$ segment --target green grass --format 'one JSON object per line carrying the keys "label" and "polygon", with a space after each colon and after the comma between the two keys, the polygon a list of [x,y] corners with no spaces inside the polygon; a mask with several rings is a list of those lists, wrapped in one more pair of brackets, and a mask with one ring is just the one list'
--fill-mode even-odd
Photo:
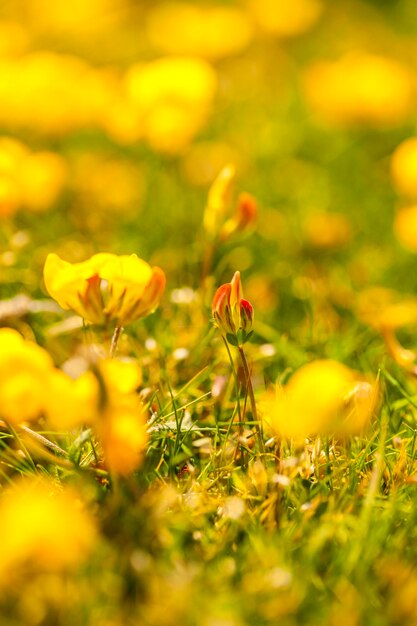
{"label": "green grass", "polygon": [[[57,486],[72,486],[98,526],[98,539],[87,558],[75,569],[62,572],[45,571],[35,557],[0,583],[0,624],[8,626],[413,626],[417,621],[417,382],[390,357],[381,333],[358,314],[358,296],[368,288],[379,286],[395,290],[400,300],[416,292],[415,254],[403,248],[392,230],[396,209],[414,200],[399,196],[390,177],[390,156],[399,144],[415,133],[415,111],[399,123],[383,128],[371,124],[335,126],[316,117],[302,93],[303,74],[310,63],[322,58],[338,59],[346,52],[361,49],[388,56],[414,70],[417,60],[415,10],[412,2],[328,2],[317,26],[299,37],[283,41],[259,32],[244,52],[214,63],[220,86],[207,124],[184,151],[172,156],[158,154],[140,141],[128,146],[114,141],[101,129],[80,129],[58,137],[4,122],[0,134],[15,137],[33,149],[57,152],[68,165],[68,178],[59,199],[41,216],[23,208],[10,218],[0,218],[0,325],[13,328],[48,351],[57,367],[65,368],[94,351],[107,355],[113,330],[82,326],[71,314],[51,307],[41,278],[46,255],[52,251],[71,261],[81,261],[98,252],[134,253],[166,271],[168,288],[157,312],[124,328],[116,356],[132,358],[143,370],[139,393],[148,419],[149,437],[141,468],[126,477],[111,475],[103,461],[100,439],[90,427],[55,431],[43,418],[29,425],[35,435],[3,421],[0,402],[0,497],[23,476],[44,475]],[[277,381],[284,386],[298,368],[316,359],[333,359],[364,375],[378,377],[380,401],[364,433],[343,439],[328,435],[307,437],[303,445],[269,431],[262,394]],[[240,191],[252,193],[260,206],[256,226],[222,243],[213,244],[202,225],[210,182],[196,184],[186,167],[194,156],[193,147],[225,145],[236,155],[237,173],[230,212]],[[111,33],[107,49],[37,31],[27,16],[32,48],[71,52],[96,65],[111,65],[120,71],[130,64],[158,56],[145,37],[142,16],[150,8],[145,2],[126,2],[132,22]],[[245,347],[258,411],[266,419],[260,439],[247,384],[235,346],[228,355],[211,315],[211,300],[216,288],[228,281],[240,269],[244,292],[255,308],[254,333]],[[102,193],[79,181],[75,173],[84,155],[113,159],[137,168],[137,203],[110,210],[105,197],[113,182],[101,178]],[[341,213],[348,221],[353,237],[340,245],[318,248],[306,236],[306,219],[317,212]],[[417,347],[415,324],[397,332],[405,347]],[[18,20],[16,7],[0,7],[0,18]],[[123,32],[130,35],[125,49],[119,41]],[[24,304],[14,299],[23,293],[29,298]]]}

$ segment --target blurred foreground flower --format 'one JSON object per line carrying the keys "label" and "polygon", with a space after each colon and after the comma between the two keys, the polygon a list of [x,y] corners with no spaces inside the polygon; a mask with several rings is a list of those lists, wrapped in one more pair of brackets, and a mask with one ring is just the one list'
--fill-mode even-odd
{"label": "blurred foreground flower", "polygon": [[158,306],[165,287],[165,274],[159,267],[152,268],[135,254],[119,256],[105,253],[95,255],[85,262],[73,264],[64,261],[55,254],[48,254],[44,269],[44,278],[46,289],[62,308],[73,311],[83,317],[85,321],[95,324],[107,324],[111,319],[119,326],[132,322],[151,313]]}
{"label": "blurred foreground flower", "polygon": [[136,391],[142,380],[141,370],[136,362],[113,359],[104,359],[97,362],[92,370],[86,372],[74,380],[63,372],[56,370],[52,372],[47,383],[48,393],[44,399],[46,417],[50,426],[60,431],[65,431],[89,425],[98,437],[103,449],[104,465],[113,472],[124,475],[133,471],[140,466],[147,441],[146,418],[145,410]]}
{"label": "blurred foreground flower", "polygon": [[52,360],[47,352],[33,342],[25,341],[17,331],[4,327],[0,332],[0,417],[14,424],[28,420],[34,420],[40,417],[44,406],[45,386],[53,368]]}
{"label": "blurred foreground flower", "polygon": [[115,359],[107,359],[99,363],[99,370],[103,378],[106,394],[103,400],[102,411],[96,428],[102,444],[106,466],[114,473],[125,475],[135,470],[141,465],[148,437],[146,426],[146,417],[145,410],[139,399],[136,391],[141,382],[141,370],[135,362],[129,361],[119,361]]}
{"label": "blurred foreground flower", "polygon": [[212,313],[215,324],[219,329],[225,339],[234,346],[241,346],[250,338],[254,312],[251,303],[243,298],[243,292],[240,279],[240,272],[236,271],[231,282],[227,283],[218,288],[214,296],[212,304]]}
{"label": "blurred foreground flower", "polygon": [[363,124],[377,126],[390,126],[403,123],[412,112],[414,107],[414,75],[404,66],[391,59],[366,53],[349,54],[336,62],[318,61],[307,70],[304,83],[307,100],[314,110],[327,121],[349,125]]}
{"label": "blurred foreground flower", "polygon": [[83,507],[78,497],[71,489],[61,488],[47,479],[36,476],[22,479],[2,493],[0,501],[0,517],[2,521],[2,548],[0,558],[0,585],[15,585],[18,581],[18,576],[25,573],[32,575],[42,572],[61,571],[76,566],[83,561],[91,550],[96,540],[97,532],[92,518]]}
{"label": "blurred foreground flower", "polygon": [[367,426],[376,407],[378,394],[377,384],[368,382],[353,371],[341,364],[331,360],[318,360],[301,367],[291,378],[288,384],[283,388],[277,386],[275,394],[269,394],[265,405],[264,418],[276,433],[282,436],[300,439],[312,435],[327,435],[346,436],[358,434]]}

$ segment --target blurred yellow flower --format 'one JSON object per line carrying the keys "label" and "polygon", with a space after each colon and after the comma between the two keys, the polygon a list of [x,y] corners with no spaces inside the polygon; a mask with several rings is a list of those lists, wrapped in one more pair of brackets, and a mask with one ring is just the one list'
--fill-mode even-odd
{"label": "blurred yellow flower", "polygon": [[289,3],[288,0],[250,0],[249,7],[259,25],[267,32],[282,38],[292,37],[302,34],[310,29],[318,20],[323,10],[323,3],[319,0],[293,0]]}
{"label": "blurred yellow flower", "polygon": [[231,201],[233,185],[235,180],[236,170],[234,164],[228,164],[221,169],[210,187],[208,195],[208,199],[204,214],[203,221],[205,230],[211,238],[215,238],[219,233],[221,227],[227,216],[227,210]]}
{"label": "blurred yellow flower", "polygon": [[154,6],[149,13],[147,20],[147,30],[151,43],[163,53],[182,55],[200,56],[210,59],[218,59],[238,53],[244,49],[250,41],[252,32],[251,25],[246,15],[241,9],[231,6],[204,6],[183,2],[168,2]]}
{"label": "blurred yellow flower", "polygon": [[132,472],[141,465],[148,437],[146,423],[146,413],[137,392],[142,380],[142,373],[138,363],[132,360],[104,359],[97,362],[92,369],[74,380],[60,370],[53,369],[45,381],[43,390],[45,415],[49,425],[59,431],[65,431],[84,426],[90,426],[98,438],[103,450],[104,464],[109,470],[118,474],[126,474]]}
{"label": "blurred yellow flower", "polygon": [[12,129],[28,129],[39,134],[60,135],[79,129],[99,126],[105,110],[110,106],[118,87],[110,74],[92,67],[82,60],[73,56],[56,54],[51,52],[33,52],[22,57],[0,60],[0,122],[4,127]]}
{"label": "blurred yellow flower", "polygon": [[138,64],[131,67],[126,78],[126,90],[128,99],[135,108],[141,134],[154,150],[172,153],[180,152],[188,144],[204,125],[208,116],[217,85],[216,73],[210,65],[201,59],[189,57],[167,57],[145,64]]}
{"label": "blurred yellow flower", "polygon": [[398,364],[409,372],[416,373],[416,366],[417,356],[414,352],[403,347],[396,336],[396,331],[404,327],[417,324],[417,297],[403,296],[390,289],[376,287],[366,290],[359,294],[356,307],[358,315],[361,319],[382,334],[387,348],[391,356]]}
{"label": "blurred yellow flower", "polygon": [[46,259],[44,270],[44,280],[47,291],[63,309],[72,310],[90,323],[103,325],[113,320],[118,325],[124,325],[147,315],[157,308],[165,287],[165,273],[159,268],[150,266],[135,254],[118,256],[106,253],[97,254],[84,262],[72,264],[64,261],[52,252]]}
{"label": "blurred yellow flower", "polygon": [[410,206],[404,207],[396,211],[394,223],[394,231],[397,238],[403,246],[412,252],[417,252],[417,205]]}
{"label": "blurred yellow flower", "polygon": [[[76,195],[76,215],[81,217],[83,225],[86,223],[91,225],[91,229],[96,228],[106,216],[112,215],[119,219],[120,215],[130,214],[137,216],[141,202],[145,184],[143,172],[136,164],[126,157],[121,158],[103,151],[87,151],[83,150],[74,154],[71,160],[72,178],[72,185]],[[95,207],[95,211],[90,210],[91,205]]]}
{"label": "blurred yellow flower", "polygon": [[4,327],[0,331],[0,417],[15,424],[23,421],[37,419],[42,414],[45,396],[45,387],[53,367],[52,361],[47,352],[33,342],[25,341],[17,331]]}
{"label": "blurred yellow flower", "polygon": [[59,197],[63,189],[67,174],[65,160],[57,154],[45,151],[41,152],[31,152],[28,147],[19,141],[8,137],[0,137],[0,216],[8,217],[23,207],[33,211],[42,211],[52,207]]}
{"label": "blurred yellow flower", "polygon": [[350,125],[362,124],[378,126],[390,126],[403,123],[410,115],[414,109],[415,77],[408,68],[391,59],[366,53],[348,54],[336,62],[324,61],[315,62],[306,72],[304,78],[304,85],[307,101],[316,113],[327,121]]}
{"label": "blurred yellow flower", "polygon": [[379,331],[394,330],[413,324],[417,324],[417,298],[398,294],[396,291],[381,287],[372,287],[361,292],[358,296],[356,304],[356,312],[359,318],[364,322]]}
{"label": "blurred yellow flower", "polygon": [[[99,362],[99,368],[106,382],[107,387],[108,401],[113,402],[113,394],[117,399],[123,394],[130,394],[135,392],[141,384],[142,380],[142,372],[136,361],[131,360],[105,359]],[[115,401],[119,403],[120,399]]]}
{"label": "blurred yellow flower", "polygon": [[304,220],[303,227],[307,242],[312,246],[319,249],[329,249],[338,248],[348,243],[352,238],[352,230],[351,225],[347,217],[342,214],[326,212],[317,212],[310,215]]}
{"label": "blurred yellow flower", "polygon": [[46,571],[60,571],[75,567],[84,560],[93,547],[97,534],[93,519],[83,507],[77,495],[70,488],[61,488],[47,479],[36,476],[18,480],[14,485],[5,489],[0,498],[0,517],[2,521],[2,548],[0,556],[0,585],[16,584],[18,575],[28,570],[31,575]]}
{"label": "blurred yellow flower", "polygon": [[146,423],[142,408],[138,405],[131,410],[125,407],[113,410],[102,423],[99,433],[103,449],[105,462],[110,471],[114,472],[121,475],[126,475],[137,469],[141,464],[143,459],[145,448],[148,438],[146,427]]}
{"label": "blurred yellow flower", "polygon": [[101,441],[106,466],[113,472],[124,475],[133,471],[141,465],[148,437],[147,433],[145,410],[138,397],[136,391],[142,380],[141,371],[137,363],[133,361],[124,361],[113,359],[107,359],[99,363],[99,369],[105,384],[105,395],[100,417],[96,425],[96,429]]}
{"label": "blurred yellow flower", "polygon": [[183,158],[182,167],[186,179],[193,185],[204,187],[209,187],[213,182],[220,171],[230,163],[236,163],[240,171],[243,166],[244,156],[241,150],[224,141],[202,141],[192,144]]}
{"label": "blurred yellow flower", "polygon": [[412,199],[417,199],[417,137],[411,137],[400,144],[394,152],[391,158],[391,176],[394,186],[398,193]]}
{"label": "blurred yellow flower", "polygon": [[264,419],[278,435],[300,439],[313,435],[333,434],[340,436],[359,434],[368,423],[375,409],[377,401],[377,385],[366,381],[355,372],[333,360],[318,360],[305,365],[296,372],[284,388],[277,387],[275,394],[269,396],[264,409]]}
{"label": "blurred yellow flower", "polygon": [[75,380],[60,370],[54,368],[47,379],[47,392],[44,396],[45,415],[51,427],[61,431],[68,431],[74,428],[84,425],[92,424],[97,421],[98,415],[100,391],[97,379],[92,372],[86,372]]}
{"label": "blurred yellow flower", "polygon": [[30,39],[29,34],[22,24],[18,23],[17,21],[1,20],[0,23],[0,58],[16,56],[20,55],[27,49]]}

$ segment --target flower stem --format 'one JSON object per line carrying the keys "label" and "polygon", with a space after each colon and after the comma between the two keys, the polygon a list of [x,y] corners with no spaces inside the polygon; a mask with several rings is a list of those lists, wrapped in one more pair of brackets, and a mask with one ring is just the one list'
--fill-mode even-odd
{"label": "flower stem", "polygon": [[235,385],[235,391],[237,404],[237,408],[239,423],[242,424],[242,419],[240,403],[239,392],[239,384],[237,375],[233,358],[231,353],[226,339],[222,336],[223,341],[227,351],[230,363]]}
{"label": "flower stem", "polygon": [[262,430],[261,423],[258,416],[251,375],[248,364],[246,356],[242,346],[238,346],[238,349],[242,363],[244,371],[247,389],[248,391],[251,405],[252,413],[258,438],[259,448],[262,453],[264,453],[263,435]]}
{"label": "flower stem", "polygon": [[123,327],[121,326],[116,326],[112,337],[110,349],[110,358],[114,358],[116,354],[118,343],[121,335],[123,331]]}

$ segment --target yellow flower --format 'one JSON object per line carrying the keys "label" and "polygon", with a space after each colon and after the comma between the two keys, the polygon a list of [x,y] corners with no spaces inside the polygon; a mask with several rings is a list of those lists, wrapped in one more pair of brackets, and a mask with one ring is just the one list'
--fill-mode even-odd
{"label": "yellow flower", "polygon": [[48,390],[45,396],[45,415],[52,428],[65,431],[84,425],[91,424],[97,421],[98,417],[99,397],[99,385],[97,379],[92,372],[86,372],[75,380],[60,370],[54,369],[47,380]]}
{"label": "yellow flower", "polygon": [[288,0],[250,0],[249,6],[260,26],[267,32],[282,38],[292,37],[302,34],[311,28],[316,22],[322,13],[323,7],[321,0],[293,0],[289,3]]}
{"label": "yellow flower", "polygon": [[417,199],[417,137],[411,137],[402,142],[396,149],[392,155],[390,164],[391,176],[395,189],[401,194],[412,199]]}
{"label": "yellow flower", "polygon": [[416,325],[417,321],[417,298],[408,296],[403,296],[390,289],[376,287],[364,291],[359,295],[357,303],[357,313],[361,319],[382,334],[387,348],[392,358],[403,368],[415,375],[417,371],[416,363],[417,359],[416,353],[403,347],[397,338],[396,331],[407,326]]}
{"label": "yellow flower", "polygon": [[100,428],[99,434],[103,448],[105,462],[107,467],[113,472],[123,475],[130,473],[138,468],[142,462],[145,448],[148,438],[143,408],[137,402],[131,407],[116,407],[109,411]]}
{"label": "yellow flower", "polygon": [[0,330],[0,417],[14,423],[36,419],[42,414],[45,396],[45,387],[53,367],[53,363],[47,352],[33,342],[27,341],[15,330],[4,328]]}
{"label": "yellow flower", "polygon": [[103,447],[104,458],[106,466],[113,472],[124,475],[133,471],[141,465],[148,437],[146,427],[146,418],[145,411],[137,395],[136,391],[142,380],[141,371],[138,365],[133,361],[122,361],[114,359],[107,359],[100,362],[98,366],[99,372],[103,379],[105,387],[102,410],[96,428]]}
{"label": "yellow flower", "polygon": [[331,360],[318,360],[303,366],[294,374],[285,388],[277,387],[276,394],[266,402],[265,419],[279,435],[299,439],[309,435],[326,434],[335,434],[339,436],[358,434],[368,423],[376,406],[377,396],[377,387],[361,378],[353,371],[341,364]]}
{"label": "yellow flower", "polygon": [[402,245],[410,251],[413,252],[417,252],[417,205],[410,206],[407,206],[400,209],[396,212],[394,223],[394,231],[396,236]]}
{"label": "yellow flower", "polygon": [[46,571],[61,571],[75,566],[83,560],[91,549],[96,538],[96,528],[90,515],[83,509],[77,495],[69,488],[61,489],[45,478],[31,477],[19,480],[15,485],[6,489],[0,498],[0,517],[2,521],[2,548],[0,556],[0,583],[8,585],[9,581],[16,582],[16,576],[28,566],[36,573]]}
{"label": "yellow flower", "polygon": [[72,310],[88,322],[96,324],[105,324],[112,320],[118,325],[124,325],[149,314],[158,306],[165,287],[165,273],[159,268],[150,266],[134,254],[120,256],[104,253],[95,255],[85,262],[73,264],[64,261],[55,254],[48,254],[44,269],[44,280],[47,291],[63,309]]}
{"label": "yellow flower", "polygon": [[44,396],[45,415],[51,427],[63,431],[89,424],[100,441],[102,447],[105,465],[109,470],[118,474],[126,474],[132,472],[141,465],[147,441],[146,414],[137,392],[142,380],[142,373],[138,364],[132,360],[105,359],[97,362],[93,370],[86,372],[74,380],[58,369],[52,370],[46,382],[48,392]]}
{"label": "yellow flower", "polygon": [[308,102],[319,115],[331,122],[344,125],[368,124],[379,127],[390,126],[402,123],[411,114],[414,103],[414,77],[408,69],[391,59],[365,53],[358,53],[345,56],[336,62],[321,61],[314,64],[308,69],[305,78],[305,91]]}
{"label": "yellow flower", "polygon": [[138,64],[131,67],[126,78],[127,99],[135,109],[144,138],[154,150],[170,153],[177,153],[183,150],[205,124],[217,86],[217,76],[212,67],[201,59],[189,57],[170,57],[159,59],[147,64]]}
{"label": "yellow flower", "polygon": [[331,249],[341,247],[352,240],[352,230],[351,225],[347,217],[343,214],[326,212],[314,212],[304,220],[303,227],[307,241],[312,247],[320,249]]}
{"label": "yellow flower", "polygon": [[196,55],[211,59],[217,59],[241,52],[248,44],[251,38],[251,26],[248,18],[242,10],[236,7],[226,6],[197,6],[191,3],[180,2],[159,4],[149,12],[147,22],[147,30],[152,44],[164,53],[173,54]]}
{"label": "yellow flower", "polygon": [[217,236],[221,226],[227,216],[226,214],[228,206],[231,203],[232,189],[236,174],[235,168],[233,164],[229,164],[223,167],[213,182],[209,190],[208,199],[204,215],[204,227],[208,235],[213,238]]}

